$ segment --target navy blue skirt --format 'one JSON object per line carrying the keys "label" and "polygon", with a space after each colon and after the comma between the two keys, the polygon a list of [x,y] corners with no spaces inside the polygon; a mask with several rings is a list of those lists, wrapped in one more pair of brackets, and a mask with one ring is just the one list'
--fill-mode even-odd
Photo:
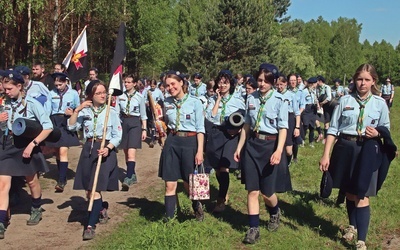
{"label": "navy blue skirt", "polygon": [[120,149],[127,149],[131,148],[140,149],[142,144],[141,135],[142,135],[141,122],[140,118],[137,116],[132,116],[130,117],[123,117],[122,120],[122,129],[123,133],[121,142],[119,146]]}
{"label": "navy blue skirt", "polygon": [[285,146],[292,146],[294,143],[296,138],[295,138],[293,134],[294,134],[295,125],[296,121],[295,122],[295,117],[294,113],[289,113],[288,120],[288,127],[286,139],[285,144]]}
{"label": "navy blue skirt", "polygon": [[301,115],[301,121],[304,127],[305,126],[315,128],[315,124],[317,117],[316,112],[317,114],[317,109],[316,105],[308,104],[307,104]]}
{"label": "navy blue skirt", "polygon": [[78,146],[80,145],[78,136],[76,131],[69,131],[67,128],[67,119],[69,119],[69,116],[59,115],[51,115],[50,118],[53,124],[53,126],[59,128],[61,132],[61,136],[58,142],[45,142],[46,147],[57,147],[55,148],[64,147]]}
{"label": "navy blue skirt", "polygon": [[210,133],[207,137],[206,152],[207,163],[214,168],[217,169],[222,168],[237,169],[239,165],[238,163],[234,161],[234,157],[233,156],[236,150],[238,143],[239,138],[238,134],[233,136],[229,134],[223,129],[214,125]]}
{"label": "navy blue skirt", "polygon": [[[333,184],[333,188],[339,188],[344,192],[357,195],[358,194],[356,178],[358,177],[353,173],[356,173],[359,166],[360,157],[359,157],[362,147],[362,143],[360,142],[346,140],[340,137],[336,143],[335,143],[330,160],[330,165],[328,170],[332,176]],[[365,180],[369,186],[365,196],[376,196],[377,192],[378,173],[379,169],[373,173],[371,180]]]}
{"label": "navy blue skirt", "polygon": [[4,141],[5,134],[0,137],[0,175],[13,176],[32,176],[39,172],[44,173],[49,171],[47,163],[41,151],[40,147],[34,147],[30,158],[23,158],[22,155],[26,147],[32,140],[21,137],[15,137],[8,135]]}
{"label": "navy blue skirt", "polygon": [[170,133],[167,138],[164,145],[161,155],[159,163],[159,176],[165,181],[176,181],[180,179],[188,183],[189,178],[189,174],[193,173],[195,166],[195,156],[197,152],[197,136],[184,137],[180,137],[176,135]]}
{"label": "navy blue skirt", "polygon": [[[92,190],[95,172],[98,160],[98,155],[97,151],[100,147],[101,142],[94,142],[93,147],[90,154],[91,142],[87,141],[84,145],[81,153],[76,172],[73,189],[76,190]],[[115,150],[111,150],[108,156],[102,158],[96,191],[113,191],[118,190],[118,167],[117,158]]]}
{"label": "navy blue skirt", "polygon": [[241,162],[242,172],[242,181],[245,185],[246,190],[251,191],[256,191],[260,189],[261,193],[269,197],[275,193],[280,193],[292,190],[291,180],[285,152],[283,149],[280,163],[277,165],[270,165],[270,159],[277,146],[278,140],[262,140],[251,136],[246,142],[245,148],[243,149]]}

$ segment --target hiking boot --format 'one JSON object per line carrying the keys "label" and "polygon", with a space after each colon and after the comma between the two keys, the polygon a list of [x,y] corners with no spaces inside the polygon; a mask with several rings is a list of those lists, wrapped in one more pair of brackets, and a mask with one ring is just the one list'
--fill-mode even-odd
{"label": "hiking boot", "polygon": [[88,226],[86,230],[83,233],[83,240],[90,240],[94,238],[95,236],[95,231],[92,227]]}
{"label": "hiking boot", "polygon": [[202,204],[199,202],[198,201],[198,206],[195,210],[195,216],[197,221],[203,221],[204,219],[204,213]]}
{"label": "hiking boot", "polygon": [[216,205],[213,211],[213,213],[219,213],[224,211],[225,209],[225,199],[222,199],[218,198]]}
{"label": "hiking boot", "polygon": [[280,219],[281,213],[280,208],[278,208],[278,212],[276,214],[272,215],[270,215],[270,219],[267,223],[267,227],[269,231],[276,231],[278,228],[280,223]]}
{"label": "hiking boot", "polygon": [[55,187],[56,192],[62,193],[63,192],[66,185],[66,181],[58,181]]}
{"label": "hiking boot", "polygon": [[349,225],[348,227],[344,229],[342,233],[342,237],[345,241],[350,242],[354,240],[356,236],[357,232],[357,230],[353,225]]}
{"label": "hiking boot", "polygon": [[108,202],[103,202],[103,208],[100,212],[99,217],[99,223],[101,224],[105,224],[107,223],[109,219],[108,212],[107,213],[108,209]]}
{"label": "hiking boot", "polygon": [[125,178],[122,184],[122,190],[124,191],[128,191],[130,186],[137,183],[137,179],[136,174],[133,174],[131,178],[125,177]]}
{"label": "hiking boot", "polygon": [[367,250],[367,249],[366,245],[364,241],[358,240],[356,244],[356,249],[359,250]]}
{"label": "hiking boot", "polygon": [[33,208],[32,206],[31,211],[30,217],[27,221],[27,225],[37,225],[40,221],[42,219],[42,215],[43,209],[41,207],[37,208]]}
{"label": "hiking boot", "polygon": [[243,241],[243,243],[248,244],[255,244],[258,239],[259,241],[260,233],[259,227],[251,227],[246,233],[246,235]]}
{"label": "hiking boot", "polygon": [[2,223],[0,223],[0,239],[4,239],[5,235],[5,230],[6,232],[5,225]]}

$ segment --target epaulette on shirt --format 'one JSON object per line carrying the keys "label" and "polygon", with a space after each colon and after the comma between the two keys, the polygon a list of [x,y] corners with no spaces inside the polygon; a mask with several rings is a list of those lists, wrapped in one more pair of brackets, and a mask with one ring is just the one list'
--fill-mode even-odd
{"label": "epaulette on shirt", "polygon": [[377,95],[373,95],[372,97],[376,99],[385,103],[386,105],[386,101],[381,97]]}

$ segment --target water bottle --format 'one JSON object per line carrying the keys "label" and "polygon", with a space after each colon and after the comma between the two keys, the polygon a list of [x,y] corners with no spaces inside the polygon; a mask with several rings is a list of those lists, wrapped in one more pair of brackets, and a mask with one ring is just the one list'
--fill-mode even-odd
{"label": "water bottle", "polygon": [[[3,121],[5,122],[0,122],[0,127],[1,131],[5,131],[7,128],[7,121]],[[0,113],[2,113],[6,110],[4,110],[4,106],[2,105],[0,105]]]}

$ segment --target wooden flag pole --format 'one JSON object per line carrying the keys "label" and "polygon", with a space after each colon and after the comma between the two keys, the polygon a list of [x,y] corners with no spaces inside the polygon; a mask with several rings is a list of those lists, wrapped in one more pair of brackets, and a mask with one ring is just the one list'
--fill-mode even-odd
{"label": "wooden flag pole", "polygon": [[[94,200],[94,196],[96,191],[98,179],[98,177],[100,170],[102,159],[102,155],[100,155],[99,154],[93,183],[88,209],[89,212],[93,211],[92,210]],[[114,91],[114,89],[109,89],[108,99],[107,103],[106,114],[104,122],[104,126],[103,130],[102,141],[100,146],[100,150],[104,148],[106,139],[107,127],[109,116],[111,103],[112,95]]]}

